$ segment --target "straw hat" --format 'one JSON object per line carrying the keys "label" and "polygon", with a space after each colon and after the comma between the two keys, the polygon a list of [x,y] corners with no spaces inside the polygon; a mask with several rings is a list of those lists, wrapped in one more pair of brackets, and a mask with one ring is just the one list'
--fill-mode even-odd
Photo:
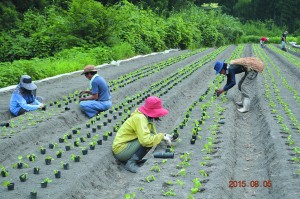
{"label": "straw hat", "polygon": [[138,110],[147,116],[155,118],[158,118],[166,115],[170,112],[168,110],[162,107],[162,100],[159,98],[155,96],[151,96],[146,99],[145,104],[139,107]]}
{"label": "straw hat", "polygon": [[32,82],[32,78],[28,75],[22,75],[20,79],[20,85],[21,87],[26,89],[27,90],[33,90],[37,89],[37,86]]}
{"label": "straw hat", "polygon": [[82,74],[81,75],[91,72],[97,72],[97,71],[94,65],[88,65],[84,67],[84,70]]}

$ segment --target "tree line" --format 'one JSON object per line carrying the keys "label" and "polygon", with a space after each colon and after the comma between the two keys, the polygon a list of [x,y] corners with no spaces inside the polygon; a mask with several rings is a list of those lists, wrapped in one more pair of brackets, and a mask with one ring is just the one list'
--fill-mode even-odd
{"label": "tree line", "polygon": [[22,59],[43,58],[53,56],[62,50],[77,47],[88,49],[99,47],[124,50],[137,54],[163,50],[169,48],[197,48],[203,46],[218,46],[236,43],[241,36],[252,32],[256,33],[253,27],[259,27],[260,34],[270,33],[280,35],[281,29],[274,26],[274,22],[270,19],[267,23],[261,22],[253,22],[245,27],[238,18],[233,17],[230,13],[241,14],[240,9],[235,10],[234,6],[230,6],[228,2],[238,6],[247,1],[215,1],[219,4],[195,0],[162,0],[158,1],[150,0],[139,1],[124,0],[120,1],[110,0],[102,1],[90,0],[3,0],[0,3],[0,61],[4,62]]}

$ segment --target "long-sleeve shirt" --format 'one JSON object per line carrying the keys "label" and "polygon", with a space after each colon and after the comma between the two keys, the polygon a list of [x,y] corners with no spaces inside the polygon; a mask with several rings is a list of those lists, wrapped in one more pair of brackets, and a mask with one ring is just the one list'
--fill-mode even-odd
{"label": "long-sleeve shirt", "polygon": [[124,150],[127,146],[129,142],[133,140],[138,139],[140,143],[143,147],[152,147],[158,144],[163,140],[164,134],[162,133],[157,133],[154,124],[148,121],[147,117],[139,111],[137,109],[136,111],[132,113],[130,118],[128,118],[118,131],[113,142],[112,147],[114,154],[117,154]]}
{"label": "long-sleeve shirt", "polygon": [[23,95],[19,92],[13,92],[10,101],[10,110],[13,115],[17,116],[21,108],[22,108],[27,111],[33,111],[37,110],[40,104],[40,103],[33,94],[28,93]]}
{"label": "long-sleeve shirt", "polygon": [[229,66],[226,71],[227,81],[226,85],[224,86],[223,90],[226,91],[230,89],[236,84],[236,80],[235,75],[240,73],[245,72],[245,68],[243,66],[239,65],[229,65]]}
{"label": "long-sleeve shirt", "polygon": [[266,37],[262,37],[260,40],[264,41],[263,42],[267,41],[267,38]]}

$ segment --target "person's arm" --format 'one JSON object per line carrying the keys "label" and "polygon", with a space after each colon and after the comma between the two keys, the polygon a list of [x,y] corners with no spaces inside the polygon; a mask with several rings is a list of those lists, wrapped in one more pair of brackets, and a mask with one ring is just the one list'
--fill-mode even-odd
{"label": "person's arm", "polygon": [[227,91],[233,87],[236,83],[235,74],[234,69],[228,69],[228,73],[229,73],[227,76],[227,82],[225,86],[223,87],[223,91]]}
{"label": "person's arm", "polygon": [[40,109],[40,105],[39,104],[37,105],[27,104],[26,100],[19,94],[14,96],[17,102],[20,106],[21,107],[25,110],[28,111],[34,111],[38,109],[39,107]]}
{"label": "person's arm", "polygon": [[164,134],[161,133],[153,134],[150,133],[150,130],[147,125],[148,123],[147,119],[142,117],[143,116],[135,116],[133,122],[134,120],[135,129],[137,133],[137,136],[139,141],[143,147],[152,147],[159,144],[163,139],[164,138]]}
{"label": "person's arm", "polygon": [[85,98],[81,98],[78,100],[82,101],[93,100],[98,100],[99,95],[97,94],[99,93],[97,84],[93,81],[92,84],[92,89],[89,91],[82,91],[85,93],[91,94],[87,97]]}

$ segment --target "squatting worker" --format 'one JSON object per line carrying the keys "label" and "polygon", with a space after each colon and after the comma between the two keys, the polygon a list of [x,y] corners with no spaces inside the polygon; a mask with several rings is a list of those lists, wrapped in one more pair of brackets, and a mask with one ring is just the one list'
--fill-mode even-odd
{"label": "squatting worker", "polygon": [[80,95],[87,93],[89,96],[85,98],[80,97],[80,107],[83,112],[90,118],[98,114],[99,112],[107,110],[112,106],[112,103],[109,89],[105,79],[97,74],[97,71],[93,65],[86,65],[82,74],[83,76],[84,74],[86,78],[90,80],[90,90],[86,91],[82,91]]}
{"label": "squatting worker", "polygon": [[267,41],[269,41],[269,38],[263,37],[261,38],[260,39],[260,44],[262,48],[264,48],[266,40]]}
{"label": "squatting worker", "polygon": [[41,97],[36,97],[36,93],[37,87],[32,81],[31,77],[27,75],[22,75],[20,79],[20,81],[16,88],[13,92],[10,101],[10,111],[14,116],[18,116],[23,114],[26,112],[30,111],[34,111],[38,109],[41,109],[45,106],[41,103],[42,99]]}
{"label": "squatting worker", "polygon": [[217,61],[214,67],[214,71],[215,69],[217,74],[227,75],[227,81],[225,86],[221,89],[216,90],[217,96],[230,89],[236,84],[236,80],[235,75],[244,72],[244,75],[238,84],[238,88],[241,92],[242,96],[242,100],[235,103],[243,107],[238,109],[238,111],[243,113],[249,111],[250,107],[250,103],[251,99],[255,96],[257,80],[257,76],[258,72],[263,72],[263,65],[262,61],[254,57],[245,57],[247,58],[242,58],[230,61],[230,65],[224,62]]}
{"label": "squatting worker", "polygon": [[118,131],[113,142],[112,146],[112,150],[115,158],[124,163],[126,162],[125,169],[131,172],[136,173],[140,164],[146,161],[145,159],[142,159],[152,147],[158,145],[163,139],[169,147],[172,143],[172,136],[169,134],[157,133],[153,121],[163,116],[167,115],[169,111],[162,107],[162,100],[155,96],[151,96],[146,99],[145,104],[141,106],[131,114],[130,118],[125,121]]}

